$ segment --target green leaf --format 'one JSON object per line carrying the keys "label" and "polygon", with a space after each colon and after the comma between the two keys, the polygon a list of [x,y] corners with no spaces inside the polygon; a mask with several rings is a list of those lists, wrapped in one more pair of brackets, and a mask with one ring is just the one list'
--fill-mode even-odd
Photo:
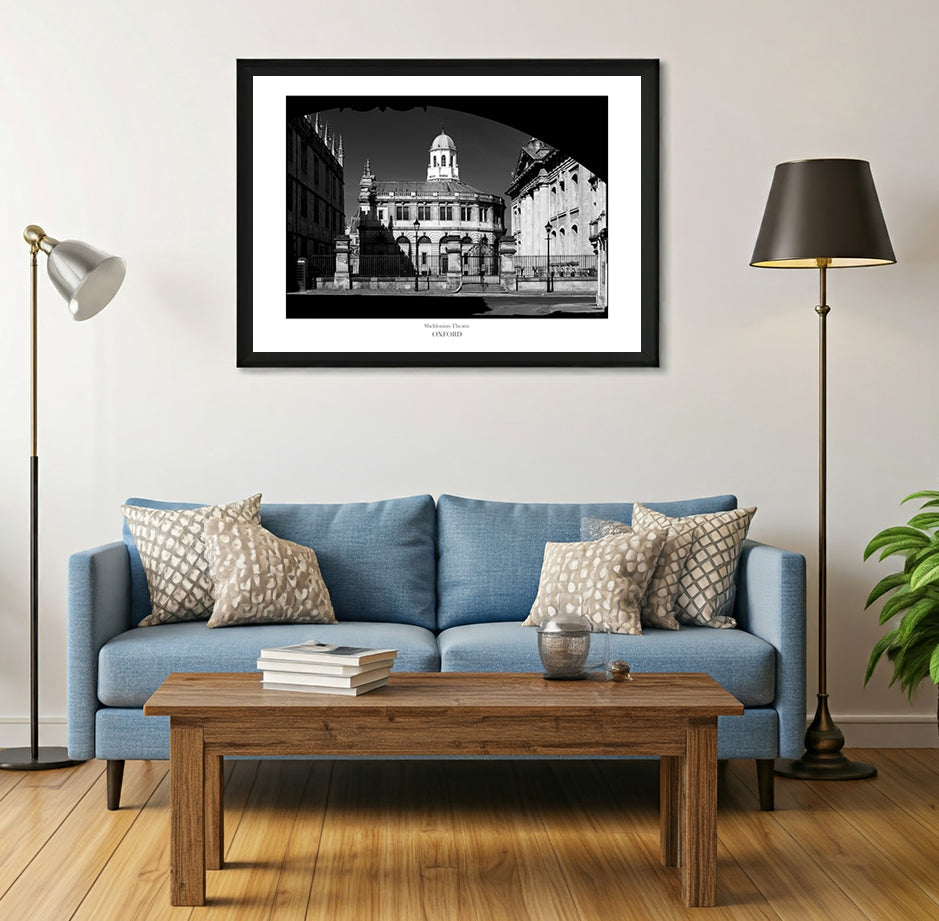
{"label": "green leaf", "polygon": [[921,601],[925,596],[925,590],[922,589],[914,591],[907,589],[902,589],[895,594],[884,603],[878,622],[882,625],[904,610],[911,607]]}
{"label": "green leaf", "polygon": [[939,527],[939,512],[921,512],[910,519],[908,523],[909,527],[925,530],[931,530]]}
{"label": "green leaf", "polygon": [[909,642],[920,623],[931,614],[936,615],[939,611],[932,599],[924,598],[911,607],[904,616],[898,628],[900,641],[904,643]]}
{"label": "green leaf", "polygon": [[[928,545],[929,539],[925,534],[913,528],[899,526],[885,529],[871,539],[864,552],[864,561],[879,549],[888,548],[906,543],[912,549],[921,549]],[[888,549],[882,554],[881,559],[898,551],[894,549]]]}
{"label": "green leaf", "polygon": [[924,508],[939,507],[939,499],[933,499],[922,504],[920,508],[926,509]]}
{"label": "green leaf", "polygon": [[913,570],[910,575],[910,588],[915,589],[923,587],[929,584],[939,582],[939,556],[929,555],[926,559],[919,563]]}
{"label": "green leaf", "polygon": [[922,498],[935,499],[939,500],[939,491],[931,490],[924,490],[912,493],[902,500],[901,504],[916,498]]}
{"label": "green leaf", "polygon": [[864,680],[865,685],[868,683],[873,673],[878,662],[894,641],[897,634],[897,630],[892,630],[879,639],[872,650],[867,667]]}
{"label": "green leaf", "polygon": [[907,583],[909,579],[905,573],[895,573],[887,576],[879,581],[871,592],[864,607],[866,609],[887,592]]}
{"label": "green leaf", "polygon": [[933,684],[939,685],[939,644],[937,644],[932,653],[930,661],[930,679]]}

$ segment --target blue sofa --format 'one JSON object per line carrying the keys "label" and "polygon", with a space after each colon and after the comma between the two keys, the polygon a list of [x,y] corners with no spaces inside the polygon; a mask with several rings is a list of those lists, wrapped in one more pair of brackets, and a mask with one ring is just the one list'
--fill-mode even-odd
{"label": "blue sofa", "polygon": [[[632,503],[526,504],[426,495],[367,503],[261,505],[261,523],[276,535],[315,548],[339,624],[239,626],[209,630],[202,621],[137,628],[150,607],[146,578],[134,542],[125,523],[123,540],[72,555],[69,562],[68,619],[68,725],[70,758],[108,760],[108,807],[118,808],[125,759],[168,759],[169,719],[143,716],[142,705],[169,673],[181,671],[255,671],[258,650],[311,638],[345,644],[396,648],[398,671],[541,671],[535,628],[521,626],[536,595],[546,541],[579,541],[582,516],[630,521]],[[740,556],[735,607],[737,630],[684,626],[678,631],[647,629],[642,636],[611,635],[611,656],[628,660],[635,671],[706,671],[745,704],[744,716],[719,718],[718,757],[756,759],[763,808],[772,808],[773,759],[800,755],[805,722],[805,562],[803,556],[747,540]],[[736,508],[733,495],[647,505],[673,517]],[[128,503],[160,508],[197,507],[191,504],[131,499]]]}

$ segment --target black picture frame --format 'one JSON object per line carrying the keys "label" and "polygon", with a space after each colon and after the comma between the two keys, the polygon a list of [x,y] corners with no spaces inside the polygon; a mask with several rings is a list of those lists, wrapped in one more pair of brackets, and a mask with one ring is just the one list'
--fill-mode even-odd
{"label": "black picture frame", "polygon": [[[237,367],[659,366],[659,61],[655,59],[462,60],[241,59],[237,60]],[[557,295],[556,259],[547,258],[546,291],[530,309],[522,294],[503,293],[498,309],[542,311],[537,317],[432,314],[441,301],[427,293],[423,301],[383,293],[347,298],[349,292],[315,291],[320,299],[287,296],[284,271],[291,264],[286,233],[284,123],[315,108],[325,112],[406,110],[441,103],[457,112],[480,115],[556,147],[590,173],[591,188],[602,183],[605,206],[602,222],[591,224],[591,240],[611,244],[592,271],[606,280],[606,303],[567,309],[569,301],[585,302],[584,294]],[[414,229],[414,285],[423,281],[417,259],[423,240]],[[495,254],[498,239],[490,245],[495,272],[508,265]],[[355,162],[344,176],[346,184],[358,185]],[[487,311],[496,301],[483,293]],[[425,93],[414,90],[424,84],[434,88]],[[453,95],[441,95],[441,82]],[[271,125],[281,124],[276,139]],[[608,238],[607,216],[614,232]]]}

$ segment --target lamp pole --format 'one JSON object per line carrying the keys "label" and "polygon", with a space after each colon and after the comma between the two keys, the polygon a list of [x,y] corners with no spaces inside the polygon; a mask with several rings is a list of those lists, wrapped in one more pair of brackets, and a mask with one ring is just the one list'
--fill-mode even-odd
{"label": "lamp pole", "polygon": [[551,226],[549,221],[545,226],[546,237],[547,259],[546,284],[546,292],[550,293],[552,289],[551,282],[550,246],[550,236]]}
{"label": "lamp pole", "polygon": [[419,235],[420,223],[418,219],[414,220],[415,238],[415,276],[414,289],[416,293],[419,289],[419,256],[418,252],[419,244]]}

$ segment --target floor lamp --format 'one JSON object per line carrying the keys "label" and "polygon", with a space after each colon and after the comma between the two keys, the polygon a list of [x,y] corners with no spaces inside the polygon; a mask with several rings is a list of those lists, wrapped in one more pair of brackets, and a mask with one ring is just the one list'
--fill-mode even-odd
{"label": "floor lamp", "polygon": [[849,761],[842,753],[845,738],[829,713],[827,685],[827,520],[826,515],[827,477],[827,360],[826,319],[830,309],[827,303],[827,269],[890,264],[896,261],[867,161],[848,159],[808,159],[777,164],[751,264],[757,267],[819,269],[819,305],[815,308],[819,318],[819,393],[818,702],[815,717],[805,734],[805,751],[800,759],[777,761],[776,774],[804,779],[849,780],[875,776],[876,768],[867,764]]}
{"label": "floor lamp", "polygon": [[30,405],[31,427],[30,488],[30,745],[25,748],[11,748],[0,751],[0,770],[44,770],[71,766],[77,762],[70,759],[65,747],[40,747],[38,741],[38,566],[39,562],[38,527],[37,375],[37,325],[38,252],[47,254],[47,267],[52,283],[67,302],[73,318],[80,321],[93,317],[107,305],[119,289],[125,274],[124,259],[106,254],[82,242],[70,240],[60,242],[50,237],[38,226],[31,225],[23,232],[31,254],[31,368]]}

